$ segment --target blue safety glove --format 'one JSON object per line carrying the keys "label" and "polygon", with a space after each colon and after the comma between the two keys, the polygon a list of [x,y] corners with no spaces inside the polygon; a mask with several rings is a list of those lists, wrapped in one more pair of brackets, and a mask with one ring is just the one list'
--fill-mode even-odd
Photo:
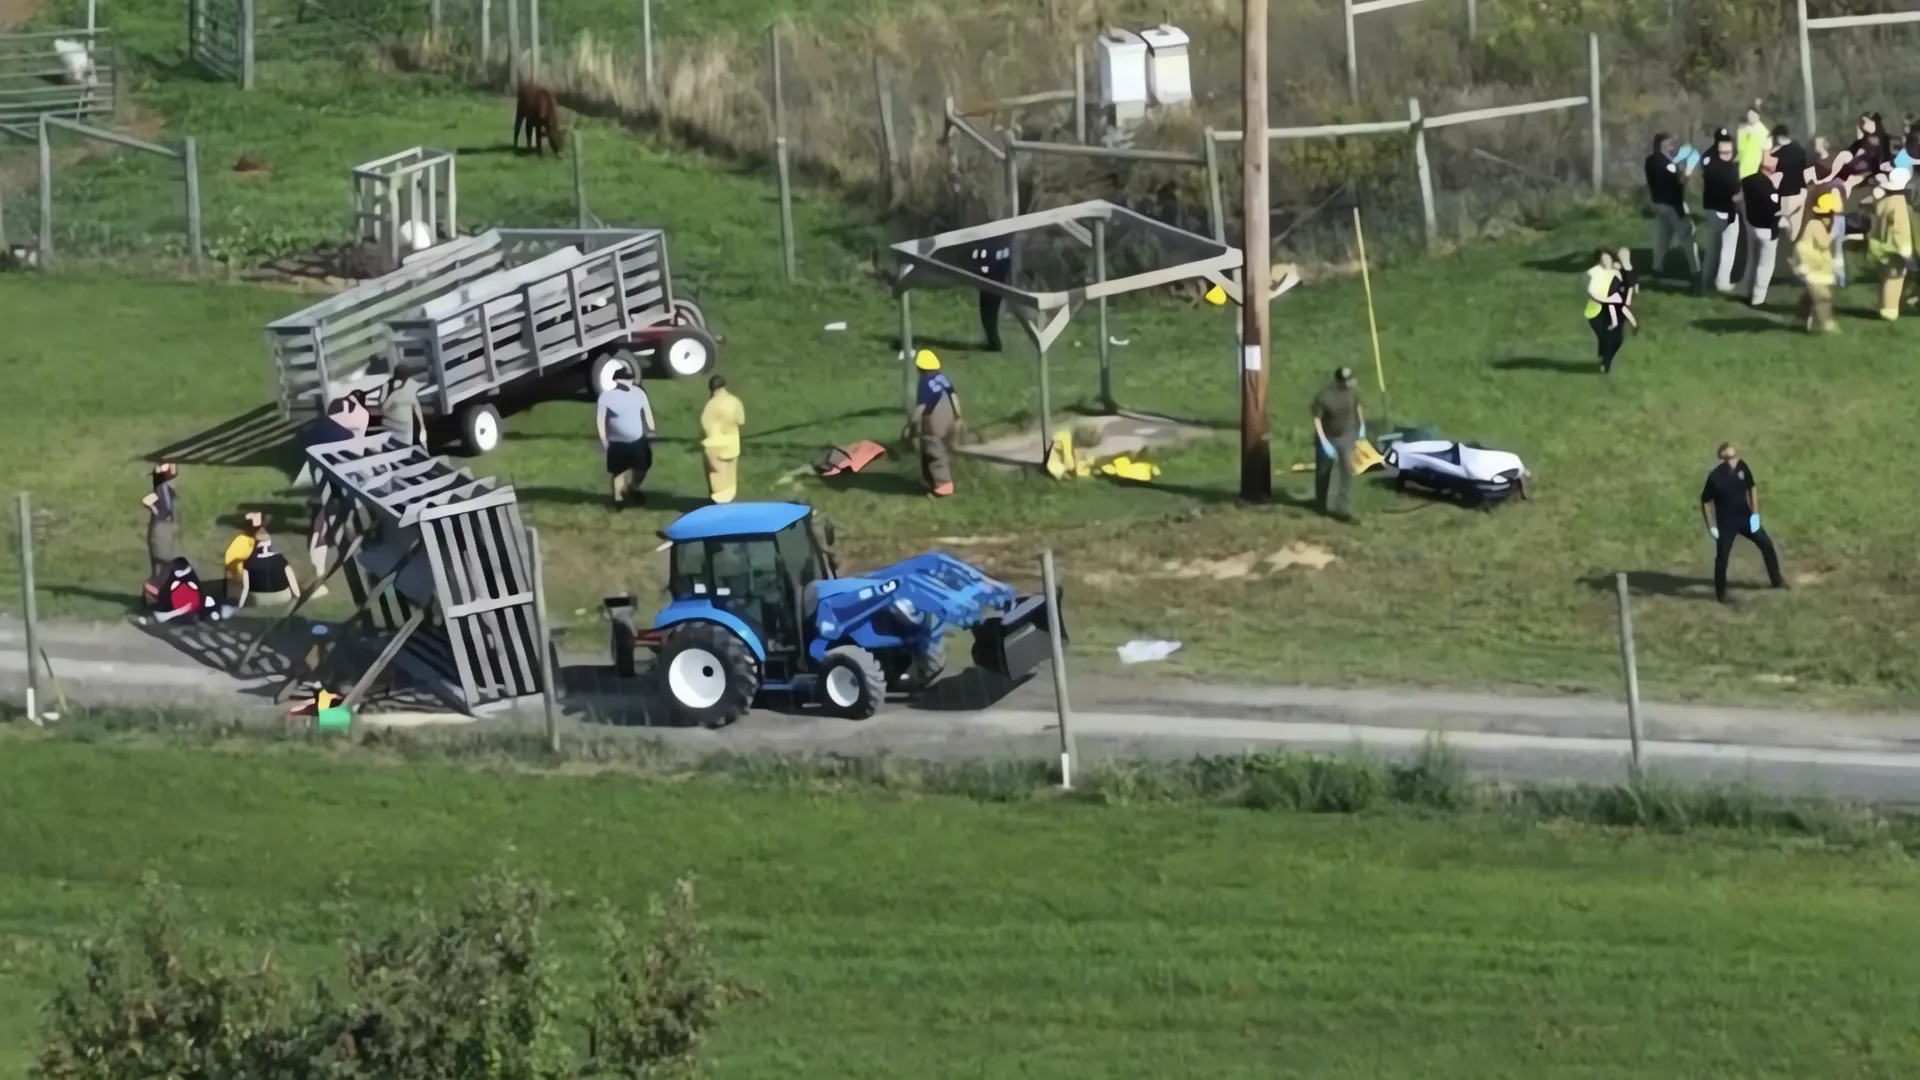
{"label": "blue safety glove", "polygon": [[1715,526],[1709,526],[1708,531],[1711,539],[1717,541],[1720,536],[1719,529]]}
{"label": "blue safety glove", "polygon": [[1760,531],[1761,527],[1759,514],[1756,512],[1749,515],[1749,533],[1756,533]]}
{"label": "blue safety glove", "polygon": [[1329,440],[1323,438],[1319,440],[1319,444],[1322,455],[1328,458],[1332,458],[1336,456],[1335,448]]}

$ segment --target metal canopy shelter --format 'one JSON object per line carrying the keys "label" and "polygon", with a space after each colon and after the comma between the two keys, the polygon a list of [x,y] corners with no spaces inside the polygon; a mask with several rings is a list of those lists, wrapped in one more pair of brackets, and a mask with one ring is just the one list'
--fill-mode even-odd
{"label": "metal canopy shelter", "polygon": [[[1169,225],[1102,199],[1039,211],[891,245],[900,261],[892,287],[900,302],[900,325],[906,408],[911,416],[915,394],[910,293],[921,285],[956,284],[997,296],[1010,305],[1038,349],[1043,449],[1042,459],[1052,443],[1051,395],[1047,351],[1086,302],[1095,301],[1099,312],[1101,395],[1103,408],[1115,411],[1111,389],[1107,302],[1110,297],[1202,277],[1220,288],[1238,304],[1241,288],[1232,273],[1243,266],[1243,252],[1219,241]],[[938,257],[941,253],[982,241],[1058,228],[1094,251],[1094,280],[1082,286],[1056,291],[1038,291],[1000,282]],[[1179,261],[1143,272],[1108,280],[1105,239],[1113,227],[1152,238]],[[1293,284],[1289,280],[1274,295]]]}

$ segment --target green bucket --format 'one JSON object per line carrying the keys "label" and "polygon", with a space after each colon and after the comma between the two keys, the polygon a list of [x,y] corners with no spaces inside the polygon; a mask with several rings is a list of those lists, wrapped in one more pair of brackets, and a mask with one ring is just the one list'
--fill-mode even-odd
{"label": "green bucket", "polygon": [[344,732],[350,730],[352,715],[349,709],[343,706],[333,706],[317,713],[315,717],[315,726],[318,730],[327,731]]}

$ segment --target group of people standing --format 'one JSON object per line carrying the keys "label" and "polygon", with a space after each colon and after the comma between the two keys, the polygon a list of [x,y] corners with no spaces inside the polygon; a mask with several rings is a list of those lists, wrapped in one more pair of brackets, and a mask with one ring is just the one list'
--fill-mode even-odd
{"label": "group of people standing", "polygon": [[[1672,253],[1683,252],[1696,288],[1745,297],[1753,307],[1765,305],[1783,241],[1792,273],[1805,287],[1799,313],[1811,333],[1834,332],[1833,293],[1847,284],[1846,242],[1850,233],[1864,228],[1868,256],[1881,278],[1879,315],[1896,321],[1904,304],[1905,279],[1915,260],[1908,201],[1915,155],[1920,152],[1920,123],[1909,122],[1903,141],[1897,144],[1878,113],[1859,116],[1851,143],[1837,151],[1823,135],[1808,149],[1795,141],[1787,124],[1766,125],[1756,101],[1736,133],[1720,129],[1705,153],[1677,147],[1670,134],[1656,134],[1644,171],[1655,224],[1650,272],[1662,274]],[[1606,279],[1599,259],[1588,282],[1588,317],[1599,340],[1602,368],[1610,370],[1622,312],[1630,319],[1628,289],[1595,295]],[[1699,173],[1703,232],[1696,229],[1687,202],[1688,182]],[[1846,211],[1850,200],[1862,210],[1860,222],[1850,228]],[[1746,250],[1745,267],[1737,284],[1733,273],[1741,246]],[[1594,306],[1610,304],[1614,310],[1596,314]]]}
{"label": "group of people standing", "polygon": [[[611,387],[597,396],[595,426],[610,481],[611,507],[618,510],[629,504],[645,506],[644,482],[653,465],[652,443],[659,435],[650,397],[629,367],[616,367]],[[729,390],[725,377],[716,373],[708,379],[709,398],[701,414],[703,464],[711,503],[728,504],[736,498],[742,427],[747,423],[743,402]]]}

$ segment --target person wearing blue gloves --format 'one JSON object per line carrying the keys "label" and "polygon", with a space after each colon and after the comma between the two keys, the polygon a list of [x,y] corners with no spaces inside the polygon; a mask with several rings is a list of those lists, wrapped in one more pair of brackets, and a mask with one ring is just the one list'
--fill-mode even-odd
{"label": "person wearing blue gloves", "polygon": [[1701,271],[1700,256],[1695,241],[1695,227],[1686,207],[1686,183],[1699,159],[1699,152],[1689,145],[1676,150],[1673,137],[1663,131],[1653,137],[1652,150],[1645,163],[1646,184],[1654,222],[1654,235],[1649,273],[1663,275],[1670,252],[1677,248],[1685,252],[1691,280],[1698,280]]}
{"label": "person wearing blue gloves", "polygon": [[1719,465],[1710,471],[1701,494],[1702,514],[1710,536],[1715,542],[1714,584],[1717,600],[1727,603],[1727,576],[1729,560],[1736,537],[1745,536],[1760,550],[1772,587],[1776,589],[1786,588],[1775,547],[1761,525],[1760,502],[1752,472],[1731,443],[1723,443],[1718,450]]}
{"label": "person wearing blue gloves", "polygon": [[1351,502],[1356,441],[1365,438],[1366,428],[1363,409],[1357,393],[1355,372],[1343,365],[1335,371],[1331,380],[1313,399],[1311,410],[1318,451],[1315,462],[1316,500],[1322,512],[1340,521],[1352,523]]}

